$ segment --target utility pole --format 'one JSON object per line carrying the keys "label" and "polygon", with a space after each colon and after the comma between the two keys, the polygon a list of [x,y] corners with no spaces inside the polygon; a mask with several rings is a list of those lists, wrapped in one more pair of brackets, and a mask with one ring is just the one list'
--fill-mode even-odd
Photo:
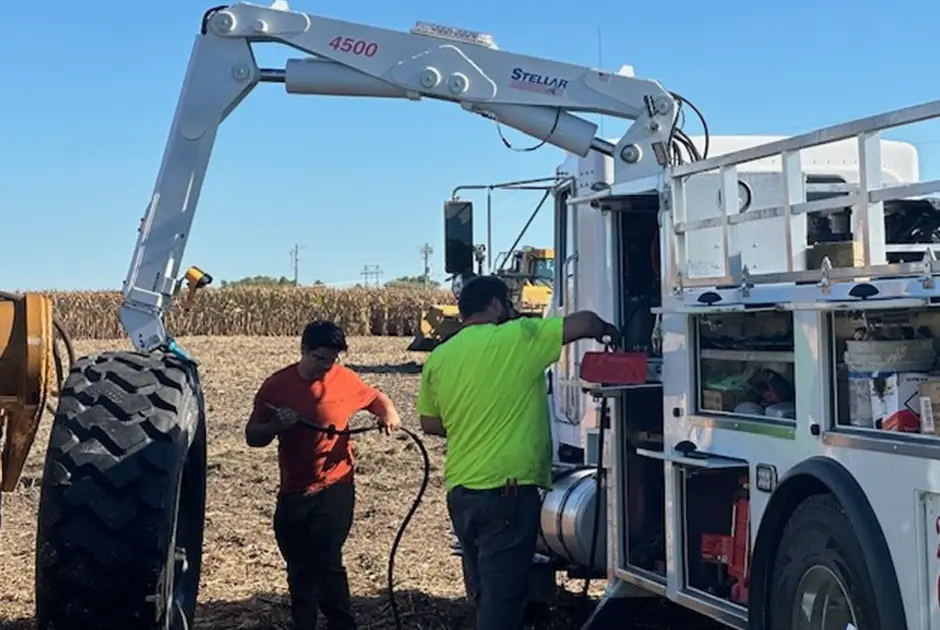
{"label": "utility pole", "polygon": [[293,275],[293,282],[294,286],[299,286],[299,271],[300,251],[306,248],[296,243],[290,252]]}
{"label": "utility pole", "polygon": [[370,280],[374,281],[376,287],[380,286],[380,278],[383,274],[383,272],[378,265],[364,265],[363,271],[361,273],[364,279],[364,286],[370,286]]}
{"label": "utility pole", "polygon": [[430,258],[433,253],[433,249],[428,242],[426,243],[419,249],[422,256],[424,265],[423,282],[424,287],[427,288],[430,282],[431,269],[430,264]]}

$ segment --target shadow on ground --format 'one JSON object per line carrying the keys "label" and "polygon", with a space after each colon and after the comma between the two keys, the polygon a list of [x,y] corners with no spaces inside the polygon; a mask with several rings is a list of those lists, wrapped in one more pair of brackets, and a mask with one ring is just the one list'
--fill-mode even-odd
{"label": "shadow on ground", "polygon": [[346,364],[346,367],[360,374],[420,374],[422,369],[422,365],[414,361],[406,363],[396,364],[368,365]]}
{"label": "shadow on ground", "polygon": [[[278,594],[260,594],[244,600],[202,602],[198,608],[195,630],[291,630],[288,597]],[[395,595],[404,630],[473,630],[472,613],[465,600],[434,597],[412,590],[402,590]],[[627,602],[610,620],[609,630],[627,627],[636,630],[716,630],[720,627],[699,616],[658,599],[640,599]],[[354,597],[354,607],[360,630],[396,630],[388,599],[384,593],[369,597]],[[572,614],[575,600],[569,595],[565,606],[543,612],[542,618],[529,624],[527,630],[572,630]],[[0,630],[35,630],[32,618],[13,620],[0,620]],[[596,630],[607,630],[609,626],[601,626]]]}

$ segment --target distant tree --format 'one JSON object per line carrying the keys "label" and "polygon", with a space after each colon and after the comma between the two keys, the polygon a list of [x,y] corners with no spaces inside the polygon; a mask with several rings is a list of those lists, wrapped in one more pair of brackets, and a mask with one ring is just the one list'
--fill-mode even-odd
{"label": "distant tree", "polygon": [[255,275],[231,281],[222,280],[221,287],[252,286],[294,286],[293,280],[283,276],[277,278],[272,276],[260,275]]}
{"label": "distant tree", "polygon": [[[386,283],[386,287],[397,288],[408,288],[425,287],[424,277],[421,274],[414,276],[404,276],[396,278]],[[429,279],[427,286],[430,288],[436,288],[440,287],[440,282]]]}
{"label": "distant tree", "polygon": [[313,282],[313,286],[325,286],[325,283],[321,280],[318,279]]}

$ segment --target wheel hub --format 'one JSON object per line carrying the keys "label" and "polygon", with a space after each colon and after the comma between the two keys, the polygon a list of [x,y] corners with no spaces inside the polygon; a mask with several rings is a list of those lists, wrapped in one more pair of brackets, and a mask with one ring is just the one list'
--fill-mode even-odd
{"label": "wheel hub", "polygon": [[831,570],[824,566],[814,566],[804,573],[797,587],[793,607],[790,626],[792,630],[854,630],[858,627],[854,607],[847,593],[847,588],[839,577]]}

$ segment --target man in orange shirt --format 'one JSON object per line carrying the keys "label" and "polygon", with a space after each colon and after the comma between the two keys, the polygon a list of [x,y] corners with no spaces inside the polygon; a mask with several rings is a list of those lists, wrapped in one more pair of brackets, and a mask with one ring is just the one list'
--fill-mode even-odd
{"label": "man in orange shirt", "polygon": [[354,630],[356,626],[351,610],[349,587],[342,559],[342,548],[352,525],[355,497],[353,481],[354,467],[352,445],[348,435],[329,434],[303,425],[301,419],[339,431],[346,430],[350,416],[363,409],[373,413],[388,432],[400,428],[401,421],[393,403],[386,395],[363,382],[355,372],[336,363],[339,353],[348,350],[344,331],[330,321],[314,321],[306,326],[302,335],[300,360],[281,369],[265,380],[256,395],[253,410],[245,430],[246,443],[251,447],[266,447],[277,437],[280,483],[274,519],[274,531],[278,546],[286,562],[294,630],[316,630],[318,610],[326,617],[328,630]]}

